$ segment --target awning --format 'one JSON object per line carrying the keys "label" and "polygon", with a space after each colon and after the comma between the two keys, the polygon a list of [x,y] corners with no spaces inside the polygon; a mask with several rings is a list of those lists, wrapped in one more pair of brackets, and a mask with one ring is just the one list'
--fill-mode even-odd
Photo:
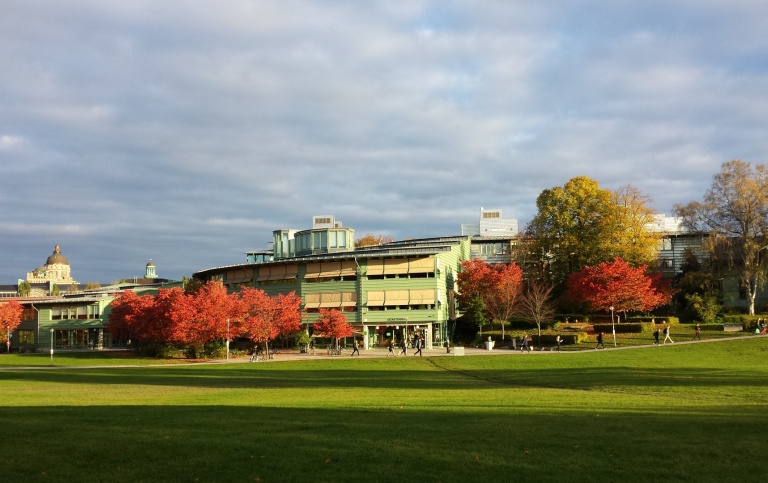
{"label": "awning", "polygon": [[320,293],[309,293],[305,295],[305,303],[304,308],[318,308],[320,305]]}
{"label": "awning", "polygon": [[384,275],[401,274],[408,274],[408,259],[386,259],[384,266]]}
{"label": "awning", "polygon": [[366,274],[369,276],[383,275],[384,271],[384,260],[367,260],[367,269]]}
{"label": "awning", "polygon": [[384,306],[384,291],[369,291],[367,295],[367,306],[371,307],[374,306]]}
{"label": "awning", "polygon": [[435,270],[435,265],[434,258],[426,257],[428,258],[410,259],[408,261],[408,269],[409,273],[433,273]]}
{"label": "awning", "polygon": [[409,295],[408,290],[397,290],[395,291],[385,291],[385,301],[384,305],[388,306],[399,305],[409,305]]}

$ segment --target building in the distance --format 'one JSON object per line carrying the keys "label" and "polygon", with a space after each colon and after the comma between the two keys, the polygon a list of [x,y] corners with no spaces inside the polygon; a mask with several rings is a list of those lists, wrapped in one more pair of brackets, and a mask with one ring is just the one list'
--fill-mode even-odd
{"label": "building in the distance", "polygon": [[479,223],[475,224],[461,224],[461,236],[513,236],[518,234],[518,219],[505,219],[502,215],[502,210],[498,209],[487,210],[481,207]]}
{"label": "building in the distance", "polygon": [[61,285],[69,285],[78,283],[71,277],[71,268],[68,260],[61,252],[59,245],[56,245],[52,254],[47,258],[46,263],[26,275],[26,281],[31,284],[47,284],[51,282]]}

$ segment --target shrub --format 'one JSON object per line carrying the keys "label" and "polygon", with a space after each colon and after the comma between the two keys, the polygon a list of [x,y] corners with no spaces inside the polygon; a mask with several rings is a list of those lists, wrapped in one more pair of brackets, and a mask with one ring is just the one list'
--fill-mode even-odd
{"label": "shrub", "polygon": [[[649,322],[645,323],[621,323],[615,325],[616,333],[652,333],[654,329],[654,324]],[[596,332],[612,333],[613,326],[610,324],[595,324],[593,327]]]}
{"label": "shrub", "polygon": [[[559,334],[563,345],[574,345],[586,341],[589,337],[587,333],[583,332],[577,332],[575,333]],[[556,338],[558,334],[554,333],[549,333],[545,334],[541,334],[541,343],[539,343],[539,335],[532,335],[531,339],[534,346],[556,346]]]}

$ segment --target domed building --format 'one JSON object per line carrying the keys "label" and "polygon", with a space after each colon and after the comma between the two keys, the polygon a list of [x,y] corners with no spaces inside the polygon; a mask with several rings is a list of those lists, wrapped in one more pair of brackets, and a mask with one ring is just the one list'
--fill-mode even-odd
{"label": "domed building", "polygon": [[78,284],[72,279],[70,271],[70,265],[67,259],[61,252],[59,245],[56,245],[52,254],[47,259],[45,265],[38,267],[32,272],[27,274],[26,281],[29,283],[39,283],[54,282],[60,285]]}

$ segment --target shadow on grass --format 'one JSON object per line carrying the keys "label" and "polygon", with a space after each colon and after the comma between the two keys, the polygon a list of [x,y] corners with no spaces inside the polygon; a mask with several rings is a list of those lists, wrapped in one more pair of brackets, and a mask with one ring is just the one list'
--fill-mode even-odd
{"label": "shadow on grass", "polygon": [[509,412],[502,415],[461,410],[356,409],[189,406],[152,407],[142,406],[116,406],[112,407],[37,407],[3,408],[0,419],[5,436],[0,441],[4,481],[146,481],[314,481],[318,482],[501,481],[761,481],[765,475],[763,450],[768,421],[764,411],[746,409],[731,417],[712,416],[703,408],[692,408],[690,415],[599,413],[589,407],[565,411]]}

